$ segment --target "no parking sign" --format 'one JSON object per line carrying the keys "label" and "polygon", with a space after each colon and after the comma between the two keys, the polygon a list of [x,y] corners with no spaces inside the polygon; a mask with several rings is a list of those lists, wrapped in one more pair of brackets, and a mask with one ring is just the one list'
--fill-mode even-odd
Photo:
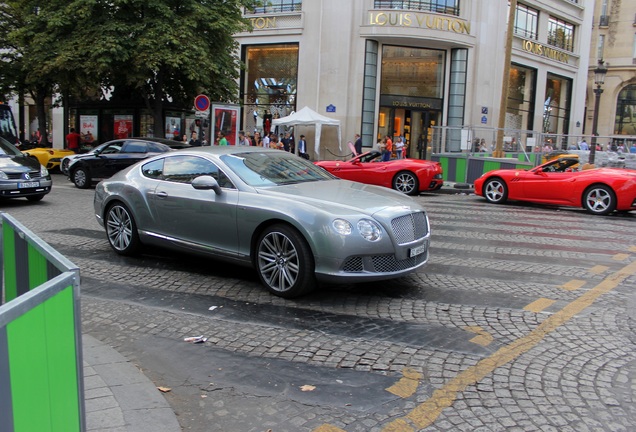
{"label": "no parking sign", "polygon": [[210,107],[210,102],[209,98],[205,95],[199,95],[195,97],[195,107],[197,111],[208,111]]}

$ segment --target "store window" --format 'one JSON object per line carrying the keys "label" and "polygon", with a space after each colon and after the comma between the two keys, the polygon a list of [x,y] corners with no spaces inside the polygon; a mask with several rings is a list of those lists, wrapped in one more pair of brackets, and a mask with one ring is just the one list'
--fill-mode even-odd
{"label": "store window", "polygon": [[459,0],[375,0],[374,5],[374,9],[392,9],[413,10],[420,11],[441,13],[459,16]]}
{"label": "store window", "polygon": [[519,36],[524,38],[536,40],[538,32],[538,17],[539,13],[538,10],[534,9],[522,4],[518,3],[516,9],[514,28],[514,33]]}
{"label": "store window", "polygon": [[574,25],[555,17],[550,16],[548,24],[548,38],[547,40],[548,44],[571,52],[573,51],[574,35]]}
{"label": "store window", "polygon": [[243,75],[242,88],[242,98],[244,103],[243,122],[245,131],[255,131],[268,132],[274,118],[287,116],[296,110],[297,81],[298,69],[298,44],[280,44],[276,45],[265,45],[245,46],[243,58],[246,65],[246,70]]}
{"label": "store window", "polygon": [[617,100],[616,114],[614,130],[614,134],[625,135],[636,135],[636,84],[631,84],[622,89],[619,93]]}
{"label": "store window", "polygon": [[439,50],[384,45],[382,56],[381,87],[381,94],[421,97],[442,98],[444,89],[444,52]]}
{"label": "store window", "polygon": [[543,125],[542,129],[544,133],[557,134],[568,134],[569,125],[572,80],[549,73],[547,77],[545,98],[544,100]]}
{"label": "store window", "polygon": [[300,11],[302,8],[302,0],[269,0],[262,2],[263,6],[256,7],[249,11],[250,12],[255,14],[274,13],[289,12]]}
{"label": "store window", "polygon": [[533,130],[533,126],[535,99],[536,75],[536,70],[513,64],[510,70],[510,76],[508,97],[506,121],[505,128],[523,130]]}

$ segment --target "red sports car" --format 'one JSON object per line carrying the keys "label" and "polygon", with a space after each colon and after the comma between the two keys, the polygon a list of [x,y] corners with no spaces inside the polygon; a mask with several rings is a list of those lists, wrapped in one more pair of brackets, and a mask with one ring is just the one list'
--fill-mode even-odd
{"label": "red sports car", "polygon": [[542,204],[561,206],[582,207],[592,214],[605,215],[615,211],[628,211],[636,209],[636,170],[615,168],[601,168],[578,171],[579,158],[566,157],[553,160],[529,170],[508,169],[491,171],[483,175],[474,182],[475,193],[492,203],[503,203],[507,200],[527,201]]}
{"label": "red sports car", "polygon": [[340,178],[363,183],[382,186],[394,189],[408,195],[416,195],[424,191],[432,191],[441,188],[443,184],[442,167],[439,162],[415,159],[401,159],[381,162],[381,153],[377,151],[371,151],[355,157],[347,161],[319,161],[314,163]]}

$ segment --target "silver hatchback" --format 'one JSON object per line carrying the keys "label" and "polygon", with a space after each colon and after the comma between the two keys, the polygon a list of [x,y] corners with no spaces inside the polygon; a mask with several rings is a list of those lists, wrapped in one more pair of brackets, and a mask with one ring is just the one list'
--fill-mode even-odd
{"label": "silver hatchback", "polygon": [[139,252],[143,244],[202,254],[255,268],[266,289],[277,295],[288,298],[299,296],[313,289],[319,281],[342,283],[370,281],[401,277],[422,267],[428,260],[430,233],[427,213],[417,201],[393,190],[339,179],[311,162],[284,151],[264,148],[227,146],[223,147],[205,147],[168,153],[145,160],[99,183],[96,188],[94,207],[97,220],[104,227],[111,247],[119,254],[127,255]]}

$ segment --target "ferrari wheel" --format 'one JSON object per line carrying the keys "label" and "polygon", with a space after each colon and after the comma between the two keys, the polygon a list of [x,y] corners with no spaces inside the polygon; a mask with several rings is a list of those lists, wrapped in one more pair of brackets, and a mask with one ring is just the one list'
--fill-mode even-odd
{"label": "ferrari wheel", "polygon": [[616,198],[612,189],[604,185],[595,185],[590,187],[584,192],[583,199],[583,204],[587,211],[596,215],[605,215],[613,212],[616,207]]}
{"label": "ferrari wheel", "polygon": [[492,203],[499,204],[504,203],[507,199],[508,194],[508,190],[506,185],[504,181],[498,178],[493,178],[486,182],[483,188],[483,194],[487,201]]}
{"label": "ferrari wheel", "polygon": [[412,172],[404,171],[397,174],[393,180],[393,189],[394,189],[407,195],[417,195],[419,192],[419,182],[416,176]]}
{"label": "ferrari wheel", "polygon": [[89,188],[91,184],[91,180],[90,175],[85,168],[79,167],[74,170],[71,174],[71,178],[76,187],[81,189],[85,189]]}
{"label": "ferrari wheel", "polygon": [[313,257],[310,248],[300,233],[287,225],[275,225],[266,229],[259,237],[255,256],[256,266],[260,279],[269,291],[278,296],[285,298],[291,298],[299,296],[308,292],[315,288],[314,265]]}
{"label": "ferrari wheel", "polygon": [[137,230],[136,224],[130,212],[126,206],[120,203],[114,203],[107,211],[105,219],[105,228],[110,246],[119,254],[124,255],[133,255],[140,249],[140,242]]}

